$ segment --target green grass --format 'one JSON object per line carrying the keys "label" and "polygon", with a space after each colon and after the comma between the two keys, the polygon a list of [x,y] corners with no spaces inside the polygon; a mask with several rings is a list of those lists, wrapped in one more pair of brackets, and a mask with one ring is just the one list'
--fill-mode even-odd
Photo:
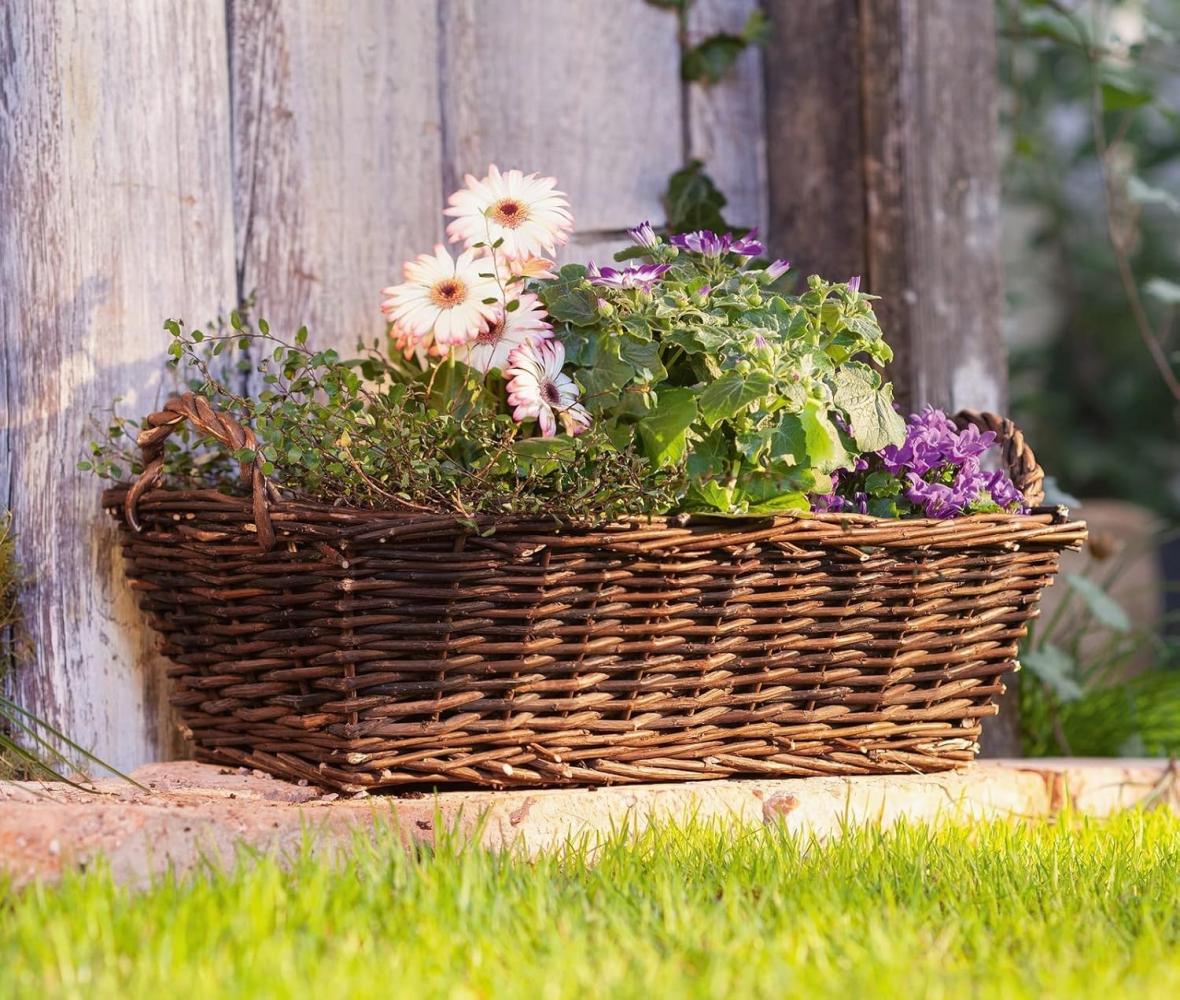
{"label": "green grass", "polygon": [[59,886],[0,891],[0,995],[49,997],[395,997],[399,996],[528,997],[951,997],[1180,997],[1180,818],[1157,811],[1128,813],[1112,820],[856,831],[826,844],[801,842],[775,828],[743,832],[719,826],[666,827],[629,842],[619,836],[593,853],[581,847],[531,861],[445,845],[433,852],[406,853],[392,839],[376,847],[361,846],[343,868],[304,855],[287,871],[268,859],[243,858],[231,873],[163,881],[143,893],[116,887],[102,871],[69,878]]}

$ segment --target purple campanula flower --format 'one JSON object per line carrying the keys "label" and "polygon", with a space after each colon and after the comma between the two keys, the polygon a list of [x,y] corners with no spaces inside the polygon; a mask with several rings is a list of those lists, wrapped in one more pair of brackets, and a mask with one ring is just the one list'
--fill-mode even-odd
{"label": "purple campanula flower", "polygon": [[997,506],[1007,511],[1027,512],[1023,494],[1016,488],[1008,474],[1002,470],[998,470],[986,476],[985,488]]}
{"label": "purple campanula flower", "polygon": [[860,292],[861,276],[857,275],[848,279],[847,284],[850,290],[856,292]]}
{"label": "purple campanula flower", "polygon": [[670,268],[671,264],[636,264],[620,269],[609,267],[598,268],[592,261],[588,266],[587,277],[592,285],[622,289],[637,288],[648,292]]}
{"label": "purple campanula flower", "polygon": [[637,226],[626,230],[627,234],[637,246],[643,247],[649,249],[653,249],[659,245],[659,239],[655,233],[649,221],[646,220]]}

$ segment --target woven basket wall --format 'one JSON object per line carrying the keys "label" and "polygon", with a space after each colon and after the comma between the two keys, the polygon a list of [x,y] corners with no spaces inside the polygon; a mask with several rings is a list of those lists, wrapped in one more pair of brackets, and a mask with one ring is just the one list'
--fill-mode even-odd
{"label": "woven basket wall", "polygon": [[[1061,550],[1080,545],[1086,528],[1053,509],[1022,515],[977,515],[948,521],[832,515],[739,521],[638,520],[595,529],[524,521],[487,521],[476,534],[452,519],[287,502],[250,466],[251,498],[158,488],[163,438],[185,418],[237,448],[252,445],[252,435],[192,396],[173,400],[142,435],[148,470],[135,486],[107,491],[103,503],[119,518],[129,577],[172,662],[173,695],[200,758],[349,790],[451,784],[507,787],[673,781],[752,774],[780,776],[925,772],[959,767],[974,758],[983,717],[991,715],[1041,592],[1055,574]],[[988,414],[959,415],[1000,432],[1016,482],[1037,498],[1041,472],[1014,427]]]}

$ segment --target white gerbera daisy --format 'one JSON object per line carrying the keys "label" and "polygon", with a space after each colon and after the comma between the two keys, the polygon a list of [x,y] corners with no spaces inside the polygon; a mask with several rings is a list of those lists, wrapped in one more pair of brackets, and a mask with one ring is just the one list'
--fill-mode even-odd
{"label": "white gerbera daisy", "polygon": [[455,218],[447,227],[448,238],[453,242],[461,241],[468,248],[481,241],[493,245],[502,240],[497,248],[506,258],[521,259],[554,252],[556,246],[567,243],[573,222],[566,196],[555,188],[556,180],[532,174],[526,176],[520,170],[510,170],[502,175],[494,164],[489,167],[489,175],[481,180],[467,174],[465,180],[466,187],[451,195],[445,214]]}
{"label": "white gerbera daisy", "polygon": [[501,311],[475,338],[456,351],[456,358],[484,374],[494,368],[506,370],[510,353],[531,339],[544,340],[550,337],[552,328],[536,294],[524,293],[518,298],[519,305],[512,311]]}
{"label": "white gerbera daisy", "polygon": [[579,391],[573,380],[561,371],[566,357],[561,341],[551,340],[529,341],[513,350],[509,356],[508,404],[515,407],[512,417],[518,422],[533,418],[537,419],[543,436],[552,438],[556,433],[556,423],[559,416],[568,433],[576,435],[589,427],[592,418],[578,401]]}
{"label": "white gerbera daisy", "polygon": [[481,276],[489,271],[486,260],[477,259],[475,250],[466,250],[455,260],[440,243],[433,254],[423,254],[404,264],[405,283],[382,290],[386,297],[381,309],[402,337],[431,342],[444,350],[474,338],[498,313],[500,291],[495,279]]}

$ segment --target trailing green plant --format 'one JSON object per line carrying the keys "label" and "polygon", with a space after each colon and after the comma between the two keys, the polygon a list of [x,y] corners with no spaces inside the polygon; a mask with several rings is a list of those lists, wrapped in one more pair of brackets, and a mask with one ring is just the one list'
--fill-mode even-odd
{"label": "trailing green plant", "polygon": [[[611,516],[649,512],[670,503],[669,476],[649,467],[639,456],[616,449],[601,432],[547,438],[525,437],[502,403],[504,380],[498,373],[486,377],[451,356],[426,369],[371,344],[349,359],[332,350],[311,350],[303,328],[289,342],[272,333],[267,322],[234,313],[225,330],[188,330],[178,321],[168,321],[170,363],[184,373],[188,387],[255,431],[264,474],[295,497],[330,499],[358,507],[397,507],[459,514],[541,514],[577,518],[589,510]],[[254,452],[246,448],[230,454],[220,443],[182,426],[165,444],[168,473],[183,486],[237,489],[237,463],[253,461]],[[80,467],[117,482],[144,470],[134,442],[140,422],[115,415]],[[245,371],[261,389],[247,396],[233,387]]]}

